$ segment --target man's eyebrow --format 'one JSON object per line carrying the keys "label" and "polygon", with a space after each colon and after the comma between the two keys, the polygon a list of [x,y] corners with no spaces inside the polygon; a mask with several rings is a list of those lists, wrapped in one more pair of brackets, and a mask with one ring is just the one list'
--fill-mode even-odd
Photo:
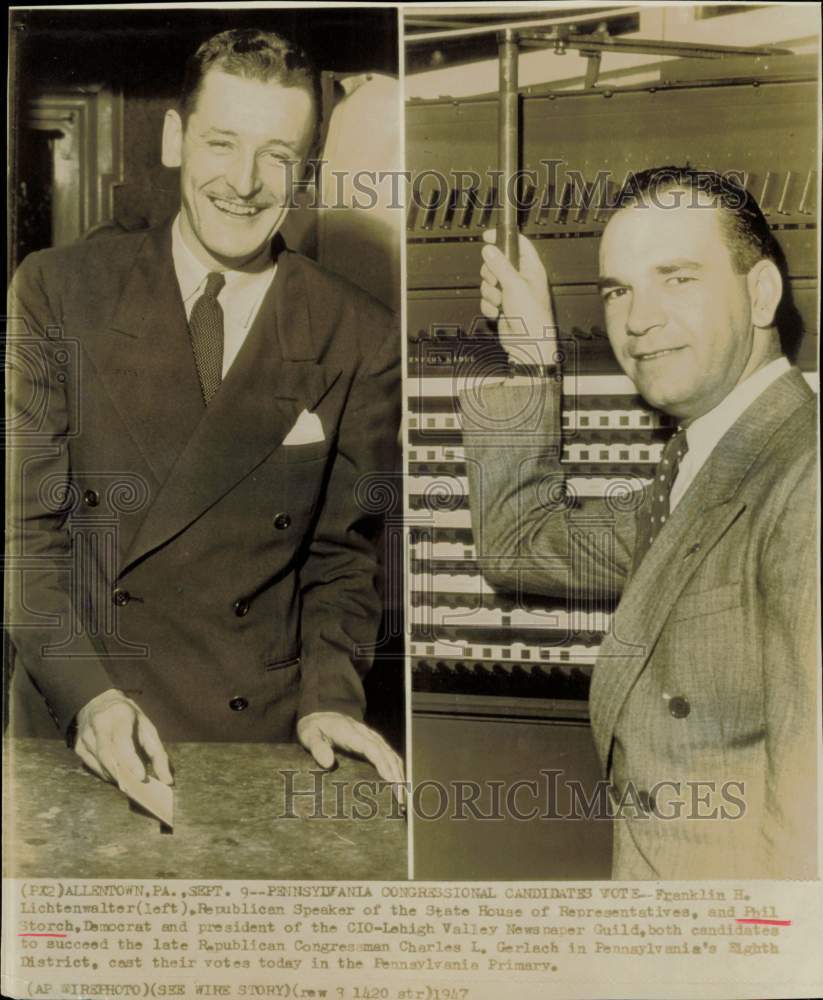
{"label": "man's eyebrow", "polygon": [[[703,266],[700,262],[684,259],[678,259],[655,266],[654,272],[664,276],[676,273],[683,270],[696,271],[702,270]],[[627,282],[622,281],[614,277],[604,276],[598,279],[597,285],[600,290],[617,287],[628,287]]]}
{"label": "man's eyebrow", "polygon": [[684,259],[679,259],[656,266],[655,270],[658,274],[665,275],[671,274],[683,270],[697,271],[702,269],[702,264],[695,261]]}
{"label": "man's eyebrow", "polygon": [[[299,151],[296,145],[277,137],[270,139],[263,143],[260,148],[275,146],[283,147],[297,154]],[[201,133],[202,137],[212,134],[227,136],[237,138],[237,133],[231,130],[221,129],[214,126],[210,126]]]}

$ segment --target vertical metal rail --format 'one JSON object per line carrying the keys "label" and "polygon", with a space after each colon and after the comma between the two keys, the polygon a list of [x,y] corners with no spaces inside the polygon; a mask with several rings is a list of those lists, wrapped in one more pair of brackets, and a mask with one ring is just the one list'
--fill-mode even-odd
{"label": "vertical metal rail", "polygon": [[500,209],[498,215],[497,244],[513,266],[519,268],[517,209],[513,179],[518,169],[519,108],[518,91],[518,44],[516,31],[507,28],[499,37],[498,151],[498,168],[501,172],[499,183]]}

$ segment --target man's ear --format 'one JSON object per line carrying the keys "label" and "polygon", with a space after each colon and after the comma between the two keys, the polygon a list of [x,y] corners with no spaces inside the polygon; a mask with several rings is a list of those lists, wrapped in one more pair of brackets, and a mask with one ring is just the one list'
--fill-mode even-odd
{"label": "man's ear", "polygon": [[181,166],[182,157],[183,125],[181,118],[177,111],[170,109],[165,114],[162,138],[162,163],[165,167],[176,168]]}
{"label": "man's ear", "polygon": [[747,285],[750,298],[753,324],[760,328],[767,328],[773,326],[775,314],[783,294],[783,281],[779,270],[773,261],[766,259],[762,259],[753,266],[747,276]]}

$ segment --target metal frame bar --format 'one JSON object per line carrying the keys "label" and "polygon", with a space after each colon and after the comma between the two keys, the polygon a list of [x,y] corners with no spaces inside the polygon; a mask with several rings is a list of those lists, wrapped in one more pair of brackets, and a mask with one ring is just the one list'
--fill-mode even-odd
{"label": "metal frame bar", "polygon": [[[422,33],[414,35],[405,35],[405,45],[412,45],[451,40],[456,38],[479,37],[490,34],[495,34],[504,30],[518,30],[532,28],[545,28],[549,17],[538,19],[494,23],[473,27]],[[574,15],[551,18],[550,24],[565,24],[571,25],[606,22],[639,13],[641,8],[635,5]]]}
{"label": "metal frame bar", "polygon": [[770,46],[741,46],[717,45],[649,39],[630,39],[609,36],[606,32],[583,34],[576,32],[565,26],[559,26],[548,31],[527,30],[518,32],[519,44],[529,47],[553,47],[556,54],[563,54],[569,49],[576,49],[585,54],[599,52],[646,54],[674,57],[714,59],[726,56],[755,56],[792,55],[791,50]]}
{"label": "metal frame bar", "polygon": [[505,29],[499,41],[498,151],[498,168],[501,172],[499,194],[501,205],[498,215],[497,244],[515,268],[519,267],[517,211],[515,202],[512,197],[511,180],[516,174],[518,165],[519,129],[518,59],[519,51],[517,36],[513,29]]}

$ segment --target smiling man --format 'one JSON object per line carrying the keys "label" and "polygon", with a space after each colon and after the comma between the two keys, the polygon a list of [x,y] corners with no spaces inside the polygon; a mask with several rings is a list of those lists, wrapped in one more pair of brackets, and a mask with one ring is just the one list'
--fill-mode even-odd
{"label": "smiling man", "polygon": [[[600,245],[600,284],[609,338],[616,358],[644,398],[679,424],[648,486],[631,497],[546,504],[545,482],[562,475],[560,397],[554,377],[518,375],[481,391],[482,401],[464,396],[464,425],[474,532],[488,579],[497,586],[563,597],[621,598],[594,670],[590,699],[592,728],[615,816],[613,876],[618,879],[815,877],[816,869],[817,563],[816,524],[817,440],[816,396],[782,353],[775,318],[783,293],[779,249],[757,204],[738,184],[711,172],[665,166],[634,175],[621,193]],[[556,359],[556,332],[546,275],[533,247],[521,236],[521,267],[517,272],[492,244],[483,248],[482,309],[497,322],[510,357],[546,368]]]}
{"label": "smiling man", "polygon": [[203,44],[187,65],[181,100],[163,122],[163,163],[180,169],[181,210],[171,225],[33,254],[23,263],[14,282],[10,312],[21,335],[10,352],[12,437],[10,550],[23,569],[10,584],[10,633],[18,655],[12,690],[13,730],[28,735],[64,730],[83,761],[103,778],[116,780],[127,770],[141,778],[146,760],[163,782],[173,780],[164,741],[285,741],[296,735],[322,766],[332,766],[335,746],[367,756],[386,780],[402,781],[401,761],[380,736],[363,724],[364,696],[361,681],[382,615],[378,581],[379,519],[357,503],[359,484],[393,469],[399,410],[399,337],[393,317],[365,293],[285,248],[278,234],[292,198],[291,183],[317,138],[319,78],[303,52],[276,34],[246,29],[223,32]]}
{"label": "smiling man", "polygon": [[[242,75],[244,62],[236,53],[220,58],[225,39],[221,35],[209,42],[186,78],[179,111],[169,110],[164,121],[163,165],[180,168],[182,203],[180,229],[185,242],[207,266],[223,270],[245,267],[268,248],[272,236],[281,226],[292,198],[295,166],[303,160],[315,137],[318,95],[310,78],[305,73],[285,70],[281,80]],[[200,75],[200,66],[212,68]]]}

